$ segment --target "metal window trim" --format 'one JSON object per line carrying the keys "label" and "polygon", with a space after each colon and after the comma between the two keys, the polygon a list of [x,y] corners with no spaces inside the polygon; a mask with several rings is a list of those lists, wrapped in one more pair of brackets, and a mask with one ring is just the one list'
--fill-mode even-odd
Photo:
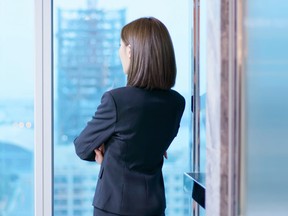
{"label": "metal window trim", "polygon": [[200,55],[199,51],[200,47],[199,48],[200,40],[200,10],[199,1],[201,0],[194,0],[194,16],[193,20],[194,24],[194,46],[193,44],[194,50],[193,54],[194,56],[194,63],[193,84],[193,128],[194,132],[193,141],[193,172],[200,172],[200,97],[199,93],[200,83],[199,85],[200,67],[199,69],[200,64],[199,59],[200,61]]}
{"label": "metal window trim", "polygon": [[51,0],[34,0],[35,9],[34,7],[35,19],[35,48],[36,46],[35,54],[35,93],[34,110],[35,108],[34,117],[35,121],[34,138],[34,147],[35,151],[34,158],[34,167],[35,173],[34,182],[35,180],[34,189],[35,200],[34,205],[34,215],[45,216],[51,216],[53,211],[52,199],[53,193],[52,186],[53,177],[52,173],[53,165],[52,155],[53,149],[52,140],[53,136],[52,131],[52,89],[52,36],[52,4]]}
{"label": "metal window trim", "polygon": [[[193,16],[194,30],[193,47],[194,51],[193,52],[194,61],[193,86],[193,140],[193,146],[192,151],[193,157],[193,173],[199,173],[200,171],[200,92],[199,94],[200,86],[199,80],[200,74],[200,43],[200,0],[193,0],[194,5],[193,8]],[[199,205],[194,199],[193,201],[193,215],[195,216],[199,216],[200,214],[200,210]]]}
{"label": "metal window trim", "polygon": [[247,52],[247,43],[246,34],[245,30],[244,25],[245,20],[244,19],[247,12],[246,7],[247,1],[243,0],[238,0],[236,7],[236,18],[237,16],[236,24],[237,26],[236,31],[237,37],[236,41],[237,47],[237,68],[238,92],[239,90],[238,97],[238,127],[239,125],[238,131],[238,135],[237,139],[238,143],[237,161],[238,161],[237,171],[238,175],[236,177],[237,191],[236,204],[237,202],[236,209],[236,215],[245,215],[246,209],[245,202],[246,196],[245,191],[246,179],[245,168],[246,164],[245,157],[246,148],[245,141],[246,134],[244,129],[245,125],[245,106],[246,106],[244,98],[245,94],[245,73],[243,72],[245,68],[245,55]]}

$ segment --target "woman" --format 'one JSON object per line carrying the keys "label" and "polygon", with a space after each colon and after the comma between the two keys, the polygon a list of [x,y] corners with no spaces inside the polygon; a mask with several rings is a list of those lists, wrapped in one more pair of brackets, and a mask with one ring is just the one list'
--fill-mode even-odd
{"label": "woman", "polygon": [[101,167],[93,202],[94,208],[94,216],[110,215],[159,216],[165,215],[165,209],[166,205],[162,172],[163,159],[169,146],[177,134],[185,105],[185,100],[180,94],[170,89],[175,85],[176,71],[176,65],[173,45],[167,28],[158,20],[154,18],[140,18],[124,26],[121,32],[121,42],[119,53],[124,72],[127,74],[127,86],[109,91],[104,94],[94,116],[74,142],[77,155],[84,160],[101,162]]}

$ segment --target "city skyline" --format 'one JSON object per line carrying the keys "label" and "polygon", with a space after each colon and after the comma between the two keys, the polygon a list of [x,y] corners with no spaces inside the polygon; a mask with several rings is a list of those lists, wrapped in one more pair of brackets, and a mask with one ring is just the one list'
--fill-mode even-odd
{"label": "city skyline", "polygon": [[[17,64],[12,64],[15,60],[13,51],[3,58],[3,54],[0,49],[0,80],[6,85],[0,86],[0,134],[0,143],[8,143],[12,146],[17,146],[25,149],[34,155],[34,146],[38,144],[34,142],[34,90],[34,64],[33,59],[34,45],[33,24],[33,9],[31,9],[31,16],[27,17],[23,30],[27,28],[32,31],[24,37],[30,38],[29,41],[25,41],[25,46],[19,46],[22,44],[13,44],[13,40],[5,45],[4,41],[4,36],[0,37],[0,44],[5,50],[9,48],[15,52],[19,49],[18,55],[28,56],[29,60],[22,64],[25,59],[17,59]],[[54,208],[56,216],[65,215],[79,215],[81,212],[88,215],[91,210],[91,201],[94,192],[99,166],[94,163],[89,163],[81,160],[76,156],[71,139],[67,145],[63,145],[54,139],[53,163],[54,187]],[[191,138],[190,109],[186,109],[178,136],[174,140],[168,152],[168,160],[164,162],[163,172],[166,183],[167,191],[167,215],[186,215],[189,210],[189,196],[185,196],[182,186],[182,178],[183,172],[189,169],[189,164],[184,162],[189,162],[189,146]],[[183,35],[180,27],[177,20],[172,19],[170,13],[155,16],[163,21],[167,25],[172,37],[181,37],[174,42],[175,53],[178,60],[178,80],[175,88],[188,99],[190,94],[190,80],[186,78],[189,73],[189,54],[190,50],[186,43],[188,41],[188,33]],[[109,5],[113,10],[127,8],[127,16],[126,23],[141,16],[151,16],[157,12],[157,7],[147,10],[143,13],[143,8],[139,7],[135,2],[123,1],[120,5],[119,1],[115,6]],[[85,6],[77,6],[76,1],[55,1],[54,8],[54,20],[56,20],[57,12],[60,8],[69,10],[75,2],[74,10],[85,9]],[[35,171],[32,166],[29,175],[19,176],[19,183],[28,182],[26,187],[33,191],[33,182]],[[58,49],[54,49],[54,86],[59,85],[57,77],[58,73],[57,62]],[[59,102],[55,97],[53,102],[55,106],[53,110],[55,117],[52,123],[55,129],[62,115],[58,116],[56,107]],[[91,117],[96,110],[96,106],[91,108],[89,104],[89,112],[85,111]],[[99,6],[103,7],[108,5],[109,1],[98,1]],[[28,193],[25,195],[31,198],[31,212],[33,208],[33,195]],[[84,102],[83,106],[75,111],[86,110],[88,103]],[[13,30],[9,29],[9,34],[16,36],[17,27]],[[57,25],[54,23],[54,35],[58,34]],[[16,19],[17,15],[13,12],[10,19]],[[178,5],[174,2],[170,7],[174,9]],[[84,86],[93,84],[93,82],[88,80]],[[73,92],[73,85],[66,89]],[[63,85],[69,79],[65,78],[61,85]],[[174,14],[184,14],[177,10]],[[1,169],[1,175],[5,173],[5,169]],[[18,25],[19,21],[17,19],[13,24]],[[0,209],[0,213],[7,210],[4,208]],[[72,110],[68,106],[64,111]],[[18,7],[18,18],[19,20],[20,9]],[[187,101],[185,106],[189,107],[189,101]],[[9,58],[9,61],[4,62],[5,58]],[[81,82],[80,79],[71,83]],[[57,42],[57,37],[55,37],[53,42]],[[12,9],[13,3],[8,5]],[[85,178],[80,177],[85,173]],[[65,7],[65,3],[71,6]],[[78,135],[74,131],[73,136]],[[77,3],[83,4],[82,0]],[[5,147],[4,152],[9,150]],[[98,100],[101,96],[97,94]],[[160,1],[163,4],[168,2]],[[82,193],[81,198],[78,192]],[[118,53],[118,48],[114,51]],[[79,104],[83,102],[79,99]],[[185,32],[190,30],[188,27]],[[174,31],[173,28],[179,28]],[[117,55],[117,61],[120,62]],[[184,26],[189,24],[183,23]],[[17,76],[21,71],[21,75]],[[16,156],[18,152],[14,152]],[[6,146],[1,144],[1,147]]]}

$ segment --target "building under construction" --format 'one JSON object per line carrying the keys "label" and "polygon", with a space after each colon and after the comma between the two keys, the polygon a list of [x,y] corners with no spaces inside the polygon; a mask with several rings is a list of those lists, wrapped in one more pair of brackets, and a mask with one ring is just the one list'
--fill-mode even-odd
{"label": "building under construction", "polygon": [[125,75],[123,74],[122,67],[118,53],[121,29],[125,23],[125,9],[109,11],[95,9],[77,10],[66,10],[58,9],[58,20],[55,26],[57,35],[54,49],[58,56],[54,58],[57,62],[54,62],[55,68],[55,105],[56,111],[55,126],[55,138],[56,144],[70,144],[80,132],[96,110],[102,95],[107,89],[125,85]]}

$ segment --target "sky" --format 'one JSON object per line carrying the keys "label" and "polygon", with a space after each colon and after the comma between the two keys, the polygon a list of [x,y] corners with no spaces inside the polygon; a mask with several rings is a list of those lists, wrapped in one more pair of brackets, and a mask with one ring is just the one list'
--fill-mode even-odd
{"label": "sky", "polygon": [[17,5],[14,1],[0,0],[0,27],[1,31],[0,36],[0,98],[23,97],[28,98],[33,97],[34,85],[33,77],[34,73],[34,21],[33,16],[34,4],[33,0],[25,1],[17,1]]}
{"label": "sky", "polygon": [[[0,38],[0,99],[11,98],[26,98],[33,99],[34,94],[35,52],[34,5],[34,0],[19,1],[16,5],[14,1],[0,0],[0,27],[1,31]],[[174,0],[147,0],[143,1],[125,0],[94,0],[98,8],[111,9],[127,8],[127,22],[143,16],[153,16],[161,20],[167,27],[173,40],[177,64],[177,79],[175,89],[179,90],[181,93],[189,95],[191,92],[191,62],[192,58],[191,53],[191,45],[192,29],[191,25],[192,13],[192,8],[189,0],[176,1]],[[87,1],[81,0],[54,0],[54,11],[57,11],[57,8],[76,9],[83,9],[87,7]],[[202,77],[202,86],[206,86],[204,82],[205,77]]]}

